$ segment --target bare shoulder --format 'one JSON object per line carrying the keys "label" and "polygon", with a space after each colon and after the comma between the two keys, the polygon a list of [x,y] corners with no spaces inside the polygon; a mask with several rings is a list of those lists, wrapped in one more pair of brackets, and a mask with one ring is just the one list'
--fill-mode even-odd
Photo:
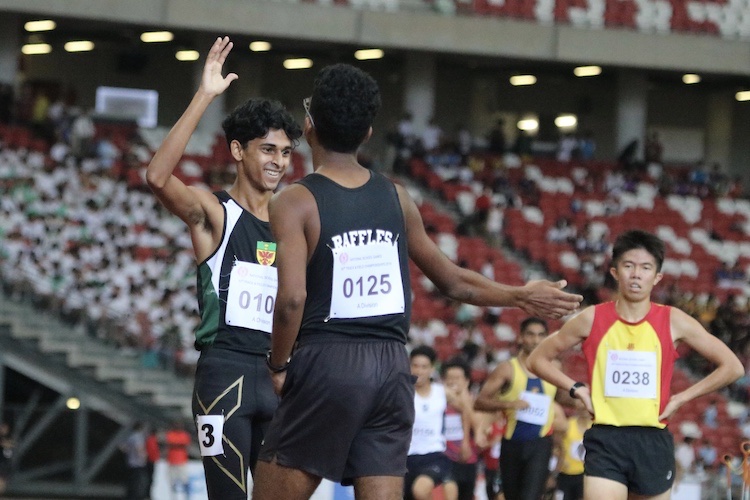
{"label": "bare shoulder", "polygon": [[566,321],[559,333],[564,336],[572,335],[584,338],[588,336],[593,325],[595,314],[595,306],[589,306],[575,314]]}
{"label": "bare shoulder", "polygon": [[673,341],[683,340],[687,340],[705,334],[711,336],[698,321],[687,313],[676,307],[670,307],[670,324],[672,332]]}

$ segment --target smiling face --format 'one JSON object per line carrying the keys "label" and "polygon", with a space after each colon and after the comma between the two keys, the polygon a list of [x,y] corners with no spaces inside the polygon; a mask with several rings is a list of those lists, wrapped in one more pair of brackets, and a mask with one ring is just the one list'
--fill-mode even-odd
{"label": "smiling face", "polygon": [[232,155],[238,163],[238,174],[246,178],[252,187],[262,192],[275,190],[283,176],[290,162],[292,150],[291,141],[283,130],[270,129],[266,136],[249,140],[244,150],[238,141],[232,141],[231,146]]}
{"label": "smiling face", "polygon": [[617,282],[619,294],[625,299],[631,302],[638,302],[650,299],[652,289],[662,278],[662,273],[658,272],[656,258],[643,248],[636,248],[623,253],[616,265],[609,270],[611,274]]}

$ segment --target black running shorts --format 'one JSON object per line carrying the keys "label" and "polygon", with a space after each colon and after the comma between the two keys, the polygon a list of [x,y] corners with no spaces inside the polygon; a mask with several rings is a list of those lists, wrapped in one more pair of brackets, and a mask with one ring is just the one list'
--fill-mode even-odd
{"label": "black running shorts", "polygon": [[675,469],[674,446],[672,434],[665,428],[661,429],[654,427],[620,427],[600,425],[595,425],[584,434],[584,446],[586,450],[585,464],[585,475],[613,480],[626,485],[631,493],[648,496],[658,495],[670,489],[674,479]]}
{"label": "black running shorts", "polygon": [[397,341],[337,340],[306,339],[295,352],[288,369],[279,407],[268,430],[259,459],[268,462],[275,460],[280,465],[301,470],[343,484],[351,484],[354,478],[368,476],[403,476],[406,471],[406,461],[414,418],[414,387],[405,346]]}

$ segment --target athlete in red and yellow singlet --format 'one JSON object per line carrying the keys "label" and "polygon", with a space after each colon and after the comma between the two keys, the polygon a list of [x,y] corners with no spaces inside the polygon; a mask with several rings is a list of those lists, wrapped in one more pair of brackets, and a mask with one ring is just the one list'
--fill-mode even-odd
{"label": "athlete in red and yellow singlet", "polygon": [[[650,293],[663,276],[661,272],[665,252],[664,243],[657,237],[641,230],[631,230],[619,235],[613,246],[610,273],[617,283],[616,301],[587,308],[567,321],[560,330],[543,341],[528,358],[527,365],[530,370],[581,401],[593,417],[594,425],[584,435],[585,454],[584,499],[626,500],[633,493],[644,499],[665,500],[669,498],[674,475],[674,442],[666,426],[669,418],[687,402],[731,383],[744,374],[742,364],[726,345],[705,330],[699,322],[681,310],[652,303]],[[717,367],[714,371],[680,393],[670,395],[669,389],[676,353],[674,345],[682,341]],[[589,385],[574,381],[553,363],[561,354],[580,343],[588,364]]]}
{"label": "athlete in red and yellow singlet", "polygon": [[593,423],[617,426],[649,426],[662,428],[667,425],[658,419],[669,400],[673,365],[677,355],[673,344],[670,323],[670,307],[652,303],[649,311],[641,321],[632,323],[618,317],[614,301],[595,306],[593,325],[589,334],[581,346],[589,368],[589,383],[595,418]]}

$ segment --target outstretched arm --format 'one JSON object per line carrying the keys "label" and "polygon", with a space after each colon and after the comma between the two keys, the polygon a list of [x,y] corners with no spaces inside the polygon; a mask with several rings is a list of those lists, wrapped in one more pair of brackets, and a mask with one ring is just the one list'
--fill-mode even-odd
{"label": "outstretched arm", "polygon": [[[562,353],[579,343],[588,336],[593,323],[594,313],[594,307],[589,307],[566,322],[560,330],[546,338],[532,351],[527,360],[527,366],[534,374],[558,387],[562,391],[569,392],[575,381],[562,371],[557,360]],[[575,397],[581,399],[589,413],[593,415],[593,407],[591,401],[589,387],[580,387],[575,392]]]}
{"label": "outstretched arm", "polygon": [[566,285],[565,281],[551,282],[544,280],[532,281],[523,286],[512,286],[492,281],[478,273],[458,266],[445,256],[427,234],[420,214],[416,205],[404,188],[398,186],[398,192],[405,218],[408,240],[409,256],[442,293],[455,300],[481,306],[519,307],[531,315],[549,318],[560,318],[577,310],[582,300],[582,296],[563,292],[562,288]]}
{"label": "outstretched arm", "polygon": [[670,418],[682,405],[696,398],[719,389],[738,380],[744,373],[743,365],[734,353],[720,340],[706,331],[704,327],[695,319],[677,308],[672,308],[670,319],[673,339],[675,342],[682,341],[686,343],[710,362],[717,367],[711,373],[682,392],[672,395],[662,414],[658,417],[661,420]]}
{"label": "outstretched arm", "polygon": [[207,55],[200,86],[188,107],[169,133],[148,166],[146,179],[149,186],[165,207],[184,221],[190,228],[198,261],[214,250],[210,239],[201,236],[200,232],[208,233],[222,230],[222,227],[212,229],[208,211],[214,209],[221,216],[221,208],[213,195],[205,190],[189,187],[172,174],[182,156],[189,141],[204,113],[215,97],[223,93],[238,76],[232,72],[223,78],[221,74],[223,65],[233,45],[227,36],[216,40]]}

